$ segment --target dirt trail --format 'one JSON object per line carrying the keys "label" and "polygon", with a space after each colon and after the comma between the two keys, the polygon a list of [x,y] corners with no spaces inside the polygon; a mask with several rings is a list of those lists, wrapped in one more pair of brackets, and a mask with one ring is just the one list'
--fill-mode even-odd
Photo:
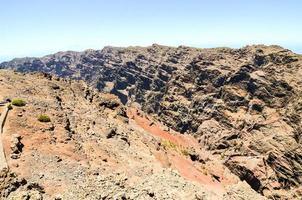
{"label": "dirt trail", "polygon": [[4,125],[8,112],[8,110],[9,110],[7,106],[4,106],[6,107],[0,109],[1,114],[0,119],[0,171],[4,170],[3,169],[8,167],[6,159],[4,150],[2,137],[3,133]]}

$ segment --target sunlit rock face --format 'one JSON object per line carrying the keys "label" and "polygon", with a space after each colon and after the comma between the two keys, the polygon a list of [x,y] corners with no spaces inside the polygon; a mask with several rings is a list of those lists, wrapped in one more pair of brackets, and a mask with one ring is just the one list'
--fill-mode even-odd
{"label": "sunlit rock face", "polygon": [[123,105],[130,105],[134,102],[144,111],[171,129],[181,133],[193,135],[199,143],[200,148],[210,151],[212,155],[217,155],[227,168],[240,179],[247,182],[254,190],[272,199],[285,198],[298,198],[297,195],[301,195],[302,171],[301,146],[301,121],[302,99],[301,95],[302,81],[302,60],[300,56],[278,46],[249,46],[239,49],[222,48],[200,49],[181,46],[177,48],[155,45],[148,47],[134,47],[124,48],[106,47],[100,51],[91,50],[83,52],[62,52],[40,58],[17,59],[1,64],[0,68],[9,69],[27,73],[37,71],[44,72],[68,79],[85,80],[89,86],[96,88],[100,91],[115,94]]}

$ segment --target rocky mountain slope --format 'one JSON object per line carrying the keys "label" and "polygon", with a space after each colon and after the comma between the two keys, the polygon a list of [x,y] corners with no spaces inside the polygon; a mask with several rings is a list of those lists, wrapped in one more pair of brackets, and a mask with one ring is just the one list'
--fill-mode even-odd
{"label": "rocky mountain slope", "polygon": [[198,142],[198,147],[210,154],[214,160],[219,161],[241,180],[246,182],[257,192],[271,199],[299,199],[302,195],[301,187],[302,179],[301,120],[302,57],[278,46],[249,46],[239,49],[220,48],[210,49],[198,49],[181,46],[174,48],[157,45],[145,48],[141,47],[118,48],[107,47],[100,51],[90,50],[83,52],[62,52],[40,58],[33,58],[17,59],[1,64],[0,68],[16,70],[20,72],[27,72],[40,71],[66,78],[85,80],[91,87],[117,95],[122,103],[129,105],[135,104],[146,113],[173,130],[184,134],[185,137],[193,136]]}
{"label": "rocky mountain slope", "polygon": [[133,105],[126,107],[122,105],[118,98],[110,94],[102,94],[86,85],[83,81],[70,81],[42,73],[26,75],[0,69],[0,99],[12,99],[10,109],[3,127],[2,142],[7,163],[9,169],[2,169],[0,175],[0,199],[145,199],[252,199],[265,199],[257,193],[246,183],[242,181],[226,167],[220,157],[202,149],[196,139],[189,135],[183,135],[169,129],[151,116],[145,114]]}

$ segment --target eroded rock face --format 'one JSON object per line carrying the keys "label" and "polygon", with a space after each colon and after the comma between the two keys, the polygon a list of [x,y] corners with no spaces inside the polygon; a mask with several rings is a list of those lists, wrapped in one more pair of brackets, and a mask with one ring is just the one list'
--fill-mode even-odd
{"label": "eroded rock face", "polygon": [[[16,59],[10,62],[1,64],[0,68],[8,68],[23,72],[41,71],[67,78],[82,79],[101,91],[106,91],[118,96],[123,104],[138,103],[145,112],[149,113],[169,127],[182,133],[189,133],[199,140],[201,148],[206,149],[219,156],[231,171],[243,180],[256,180],[257,184],[252,181],[250,185],[257,191],[271,198],[298,198],[301,187],[301,114],[302,98],[301,94],[302,74],[302,61],[300,56],[278,46],[249,46],[239,49],[220,48],[212,49],[200,49],[185,47],[174,48],[157,45],[145,48],[138,47],[122,48],[107,47],[100,51],[89,50],[81,53],[73,52],[64,52],[40,58]],[[109,104],[101,100],[102,107],[115,107],[115,103]],[[90,100],[94,94],[87,93],[86,98]],[[242,170],[247,173],[242,174]]]}
{"label": "eroded rock face", "polygon": [[14,134],[13,136],[12,134],[11,143],[11,149],[12,151],[11,158],[16,159],[18,159],[19,158],[21,153],[22,153],[22,148],[25,146],[21,143],[21,139],[22,139],[20,135],[16,134]]}
{"label": "eroded rock face", "polygon": [[[265,199],[225,167],[222,160],[203,149],[194,137],[176,132],[163,125],[155,118],[145,113],[135,106],[124,106],[116,96],[111,94],[98,92],[95,88],[90,87],[83,81],[68,80],[44,73],[22,74],[7,70],[0,70],[0,99],[11,98],[19,98],[27,102],[23,107],[12,106],[8,114],[1,141],[4,147],[6,158],[10,171],[0,172],[0,199],[119,199],[171,199],[180,200],[185,199],[192,200],[203,199],[214,200],[247,198],[252,195],[256,199]],[[49,122],[42,122],[37,119],[42,114],[49,117]],[[243,183],[245,187],[238,188]]]}

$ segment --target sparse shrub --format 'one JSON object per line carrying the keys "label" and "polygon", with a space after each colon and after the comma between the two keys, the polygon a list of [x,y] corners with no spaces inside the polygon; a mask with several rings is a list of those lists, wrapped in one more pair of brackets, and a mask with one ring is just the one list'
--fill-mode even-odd
{"label": "sparse shrub", "polygon": [[13,99],[11,104],[15,106],[21,107],[26,105],[26,102],[22,99]]}
{"label": "sparse shrub", "polygon": [[163,140],[161,143],[162,146],[166,149],[174,149],[174,151],[177,147],[177,145],[175,143],[168,140]]}
{"label": "sparse shrub", "polygon": [[39,114],[38,121],[43,122],[50,122],[51,121],[49,116],[44,114],[41,114],[40,116]]}
{"label": "sparse shrub", "polygon": [[187,148],[183,148],[180,150],[182,155],[187,156],[191,155],[190,154]]}
{"label": "sparse shrub", "polygon": [[167,151],[168,149],[173,150],[185,156],[188,156],[190,154],[189,149],[181,145],[180,145],[168,140],[164,140],[160,142],[162,143],[161,144]]}

